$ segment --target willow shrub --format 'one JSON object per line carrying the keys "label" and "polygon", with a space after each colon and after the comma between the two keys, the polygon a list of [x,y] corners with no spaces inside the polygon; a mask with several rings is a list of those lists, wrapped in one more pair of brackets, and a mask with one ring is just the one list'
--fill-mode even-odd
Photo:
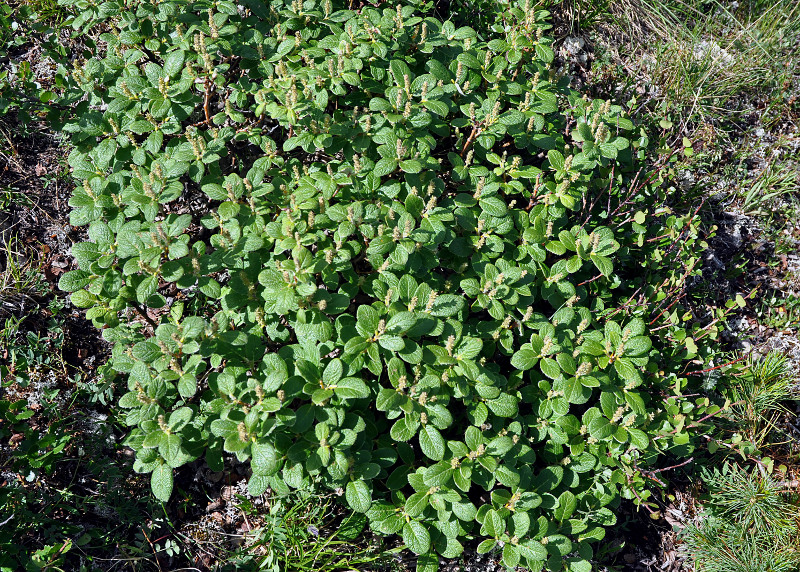
{"label": "willow shrub", "polygon": [[425,5],[350,8],[328,0],[284,2],[61,0],[74,9],[73,27],[96,38],[62,76],[79,93],[64,126],[74,146],[68,161],[77,184],[71,203],[71,224],[88,227],[88,240],[72,248],[79,268],[63,275],[60,284],[114,346],[109,368],[128,383],[122,398],[138,472],[152,473],[152,492],[164,502],[172,495],[174,469],[202,457],[218,471],[227,453],[251,462],[250,493],[319,486],[338,491],[352,510],[366,513],[375,532],[400,535],[425,570],[435,570],[439,556],[457,557],[466,539],[479,539],[479,551],[501,550],[504,565],[588,572],[595,542],[602,539],[621,497],[646,502],[651,471],[663,454],[689,455],[695,442],[686,427],[716,409],[705,399],[681,397],[687,380],[678,373],[697,352],[678,302],[701,245],[696,217],[671,214],[659,184],[634,179],[635,160],[647,147],[619,106],[575,94],[553,71],[546,12],[523,4],[504,9],[493,29],[481,33],[432,17]]}

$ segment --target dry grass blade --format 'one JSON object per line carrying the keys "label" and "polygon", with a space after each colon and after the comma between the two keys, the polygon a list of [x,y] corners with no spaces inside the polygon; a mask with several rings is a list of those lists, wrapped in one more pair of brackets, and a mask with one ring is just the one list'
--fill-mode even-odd
{"label": "dry grass blade", "polygon": [[672,118],[686,136],[692,133],[690,125],[707,122],[723,123],[752,111],[752,107],[741,104],[742,95],[773,91],[781,82],[782,74],[792,68],[800,29],[800,6],[787,0],[764,4],[760,10],[734,10],[719,2],[704,4],[694,0],[622,0],[609,5],[610,24],[601,24],[610,34],[623,42],[608,41],[608,48],[640,84],[652,86],[650,96],[661,109],[672,112]]}

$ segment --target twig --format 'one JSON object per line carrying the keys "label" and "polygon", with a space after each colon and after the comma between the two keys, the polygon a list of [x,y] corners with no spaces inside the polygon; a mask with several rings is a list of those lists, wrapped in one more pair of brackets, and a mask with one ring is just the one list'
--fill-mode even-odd
{"label": "twig", "polygon": [[603,277],[604,276],[601,272],[601,274],[597,275],[592,278],[579,283],[578,286],[580,286],[588,284]]}
{"label": "twig", "polygon": [[[683,427],[682,429],[688,429],[696,427],[703,422],[708,419],[715,416],[724,411],[735,405],[741,404],[744,400],[739,400],[739,401],[729,404],[712,413],[706,415],[700,418],[688,425]],[[654,441],[667,437],[677,432],[680,428],[677,428],[672,431],[663,435],[659,435],[653,438]]]}
{"label": "twig", "polygon": [[638,493],[633,485],[632,479],[630,475],[628,475],[627,480],[631,491],[635,495],[639,502],[639,506],[644,506],[645,508],[651,515],[655,513],[645,502]]}
{"label": "twig", "polygon": [[211,92],[210,91],[210,87],[211,83],[209,77],[206,77],[204,86],[205,88],[204,103],[203,107],[205,116],[205,120],[207,125],[211,126],[210,109],[209,110]]}
{"label": "twig", "polygon": [[134,309],[144,318],[153,329],[154,331],[158,326],[147,314],[137,303],[132,301],[131,304]]}
{"label": "twig", "polygon": [[157,552],[158,552],[155,547],[153,543],[150,539],[145,530],[144,527],[140,527],[143,535],[150,546],[155,558],[156,565],[158,568],[159,572],[162,572],[163,570],[161,566]]}
{"label": "twig", "polygon": [[463,159],[464,154],[475,139],[483,130],[476,125],[474,125],[472,131],[469,136],[462,149],[460,155]]}
{"label": "twig", "polygon": [[685,375],[699,375],[725,367],[739,362],[746,358],[746,354],[737,359],[726,363],[720,364],[720,365],[701,370],[694,371],[683,374]]}
{"label": "twig", "polygon": [[656,474],[662,472],[682,467],[692,462],[695,458],[691,457],[684,461],[678,464],[651,471],[647,470],[642,472],[653,474]]}

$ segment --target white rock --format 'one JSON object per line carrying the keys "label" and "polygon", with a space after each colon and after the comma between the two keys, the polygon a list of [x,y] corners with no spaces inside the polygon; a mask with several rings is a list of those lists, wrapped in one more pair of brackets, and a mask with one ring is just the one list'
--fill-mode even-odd
{"label": "white rock", "polygon": [[585,46],[585,41],[583,38],[576,36],[568,36],[563,43],[562,48],[565,53],[565,55],[573,57],[577,55],[582,51]]}
{"label": "white rock", "polygon": [[707,58],[711,58],[714,61],[726,66],[734,64],[734,57],[714,41],[703,40],[694,46],[693,54],[697,60],[703,60]]}

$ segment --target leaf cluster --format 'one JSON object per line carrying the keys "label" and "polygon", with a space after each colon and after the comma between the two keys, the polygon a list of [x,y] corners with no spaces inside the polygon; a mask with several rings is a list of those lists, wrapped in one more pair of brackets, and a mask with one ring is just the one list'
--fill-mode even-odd
{"label": "leaf cluster", "polygon": [[[69,163],[78,184],[70,202],[72,225],[88,227],[88,240],[72,247],[79,269],[66,273],[59,284],[114,345],[110,367],[128,382],[119,404],[126,410],[136,471],[152,473],[153,492],[164,501],[172,495],[174,469],[203,456],[212,468],[222,469],[224,452],[251,462],[250,493],[324,486],[340,492],[351,509],[367,514],[374,531],[401,535],[424,569],[435,569],[438,556],[457,557],[465,539],[480,539],[480,551],[501,550],[504,565],[585,571],[621,497],[645,500],[649,493],[640,469],[666,450],[687,455],[694,446],[684,425],[715,407],[680,396],[686,380],[676,374],[689,352],[675,349],[671,334],[684,331],[669,293],[692,275],[698,223],[660,207],[658,186],[633,184],[634,149],[643,145],[621,107],[575,94],[553,71],[546,12],[524,4],[509,6],[490,40],[412,4],[351,9],[331,0],[298,2],[70,1],[78,30],[100,29],[98,54],[61,72],[76,94],[63,128],[73,139]],[[668,321],[659,334],[649,330],[656,321]]]}

